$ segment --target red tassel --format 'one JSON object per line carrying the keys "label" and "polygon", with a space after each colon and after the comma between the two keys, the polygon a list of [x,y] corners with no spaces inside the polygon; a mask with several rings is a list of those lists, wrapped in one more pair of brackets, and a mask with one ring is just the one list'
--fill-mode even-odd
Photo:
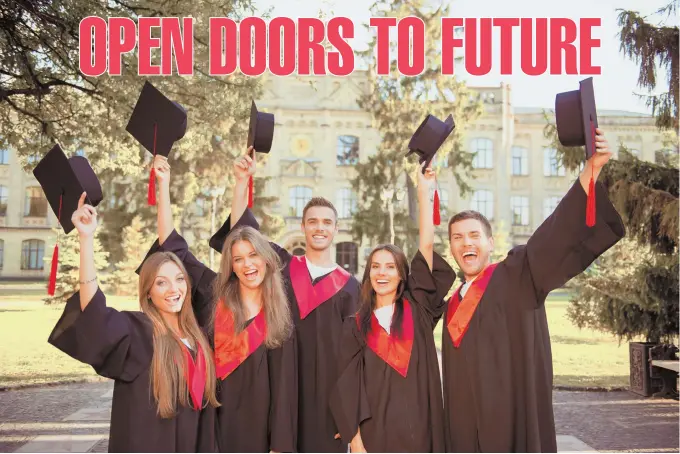
{"label": "red tassel", "polygon": [[595,190],[595,186],[593,177],[591,175],[589,186],[589,190],[587,198],[586,217],[586,225],[589,227],[593,227],[595,224],[596,215]]}
{"label": "red tassel", "polygon": [[[587,198],[586,215],[586,224],[588,227],[592,227],[595,225],[596,215],[595,190],[594,179],[594,171],[591,167],[591,178],[589,184],[589,189]],[[596,137],[596,129],[592,118],[590,122],[591,128],[591,138],[593,153],[597,153],[595,141]]]}
{"label": "red tassel", "polygon": [[156,200],[155,177],[155,169],[152,167],[150,174],[149,182],[148,187],[148,203],[151,207],[156,205]]}
{"label": "red tassel", "polygon": [[252,175],[249,179],[248,186],[248,208],[252,208],[253,206],[253,178]]}
{"label": "red tassel", "polygon": [[434,225],[440,225],[440,202],[438,192],[436,189],[434,193],[433,215],[433,221]]}
{"label": "red tassel", "polygon": [[54,250],[51,265],[51,271],[49,279],[48,290],[48,296],[54,296],[56,287],[56,278],[57,274],[58,262],[59,249],[58,244],[56,244]]}

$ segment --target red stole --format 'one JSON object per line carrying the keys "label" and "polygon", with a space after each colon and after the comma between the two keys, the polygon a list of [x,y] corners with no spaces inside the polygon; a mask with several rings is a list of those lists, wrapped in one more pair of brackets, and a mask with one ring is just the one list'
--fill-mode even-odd
{"label": "red stole", "polygon": [[217,377],[224,380],[264,342],[266,335],[266,323],[264,313],[262,309],[249,325],[237,335],[234,334],[234,322],[232,313],[220,299],[216,308],[214,332],[215,354],[214,352],[216,372]]}
{"label": "red stole", "polygon": [[453,343],[456,348],[459,346],[469,326],[469,324],[484,293],[494,271],[498,264],[496,263],[486,267],[471,284],[461,302],[460,295],[461,285],[452,296],[449,302],[449,307],[446,324]]}
{"label": "red stole", "polygon": [[[403,298],[404,310],[402,324],[402,336],[398,338],[396,335],[388,334],[379,323],[374,313],[371,314],[371,322],[369,331],[366,337],[367,346],[377,354],[382,359],[402,376],[406,378],[414,340],[414,324],[411,306],[407,299]],[[359,325],[360,321],[357,317],[357,322]]]}
{"label": "red stole", "polygon": [[188,347],[182,342],[186,365],[185,374],[185,378],[189,391],[193,405],[194,410],[200,410],[203,406],[203,398],[206,380],[206,362],[200,344],[196,343],[197,352],[195,362]]}
{"label": "red stole", "polygon": [[345,270],[339,266],[333,271],[324,277],[316,285],[312,285],[306,263],[306,258],[303,256],[295,256],[291,259],[290,266],[290,273],[291,281],[297,302],[300,314],[300,318],[303,319],[324,302],[328,300],[340,291],[350,279],[350,274]]}

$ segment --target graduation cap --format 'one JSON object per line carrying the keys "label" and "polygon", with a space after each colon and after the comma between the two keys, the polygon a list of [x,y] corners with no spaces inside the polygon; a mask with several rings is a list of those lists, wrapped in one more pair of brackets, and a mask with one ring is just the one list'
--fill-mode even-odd
{"label": "graduation cap", "polygon": [[[595,137],[598,124],[592,76],[579,82],[580,86],[578,90],[560,93],[556,95],[555,104],[556,128],[559,141],[564,146],[585,146],[585,157],[588,161],[596,152]],[[595,198],[594,179],[591,175],[587,202],[586,217],[586,224],[591,228],[595,223]]]}
{"label": "graduation cap", "polygon": [[[451,114],[443,122],[433,115],[428,114],[411,138],[408,146],[409,150],[407,156],[413,153],[418,154],[420,164],[426,163],[421,172],[425,173],[425,169],[429,166],[437,151],[455,128],[455,123]],[[435,189],[434,197],[433,218],[433,223],[438,226],[441,220],[440,218],[439,197],[437,189]]]}
{"label": "graduation cap", "polygon": [[[259,112],[254,101],[252,101],[247,143],[247,147],[253,147],[256,152],[267,153],[271,150],[273,139],[275,120],[274,114]],[[251,176],[248,185],[248,207],[252,209],[253,203],[253,180]]]}
{"label": "graduation cap", "polygon": [[[166,97],[150,83],[146,81],[127,125],[126,130],[143,146],[155,156],[158,154],[163,156],[168,157],[174,143],[185,136],[187,125],[187,112],[179,103],[172,101]],[[152,164],[149,181],[148,198],[149,205],[155,205],[155,172]]]}
{"label": "graduation cap", "polygon": [[[56,144],[36,166],[33,173],[43,190],[50,206],[57,217],[59,224],[66,234],[72,231],[75,227],[72,222],[71,217],[78,207],[79,200],[83,192],[87,193],[87,203],[95,207],[100,203],[103,197],[101,186],[97,177],[86,158],[79,156],[67,158],[60,146]],[[50,277],[48,288],[48,294],[53,297],[56,284],[56,277],[58,261],[58,238],[53,254]]]}

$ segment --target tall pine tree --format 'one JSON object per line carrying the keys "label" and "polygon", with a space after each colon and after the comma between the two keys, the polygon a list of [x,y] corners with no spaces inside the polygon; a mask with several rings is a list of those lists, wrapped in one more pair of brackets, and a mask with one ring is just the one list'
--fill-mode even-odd
{"label": "tall pine tree", "polygon": [[[372,5],[372,17],[419,17],[425,25],[425,72],[415,77],[401,76],[397,70],[396,52],[396,40],[390,40],[390,76],[376,76],[374,56],[376,37],[362,56],[369,66],[369,90],[358,99],[360,107],[371,114],[373,126],[379,133],[380,143],[376,154],[362,159],[355,167],[356,171],[352,184],[358,200],[357,209],[353,216],[352,235],[358,241],[365,239],[373,244],[390,242],[390,222],[386,202],[394,205],[395,243],[402,247],[406,244],[416,244],[417,227],[412,215],[417,212],[414,185],[418,163],[413,154],[405,159],[409,140],[422,120],[430,113],[442,120],[452,113],[457,127],[438,152],[435,164],[446,162],[449,170],[439,169],[439,173],[451,171],[462,191],[468,190],[466,175],[471,168],[472,155],[464,151],[462,137],[466,126],[481,114],[481,105],[472,91],[456,78],[441,75],[441,18],[449,15],[449,6],[432,7],[427,1],[380,0]],[[392,189],[393,199],[385,202],[382,197],[384,191]],[[404,204],[397,201],[397,194],[407,188]],[[443,219],[439,230],[446,230],[446,223]]]}
{"label": "tall pine tree", "polygon": [[[623,220],[626,228],[626,240],[610,250],[585,273],[572,281],[575,290],[568,316],[579,326],[586,326],[607,331],[628,340],[641,336],[652,342],[668,340],[678,334],[679,265],[678,256],[679,203],[678,198],[678,107],[678,26],[652,25],[636,11],[620,11],[621,50],[640,64],[640,86],[652,90],[658,85],[656,71],[661,67],[669,81],[669,92],[650,98],[650,105],[654,110],[657,125],[670,139],[663,150],[657,150],[657,163],[643,162],[628,152],[623,143],[619,150],[619,159],[612,160],[604,167],[599,179],[609,192],[609,196]],[[554,124],[547,124],[544,133],[553,143],[565,167],[574,170],[579,167],[584,153],[581,147],[562,147],[557,138]],[[676,0],[658,11],[663,14],[673,13],[678,5]]]}

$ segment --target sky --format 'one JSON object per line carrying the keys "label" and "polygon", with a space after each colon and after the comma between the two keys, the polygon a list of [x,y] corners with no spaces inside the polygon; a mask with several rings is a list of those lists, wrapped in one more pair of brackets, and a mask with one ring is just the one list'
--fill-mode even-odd
{"label": "sky", "polygon": [[[450,17],[530,17],[563,17],[577,21],[581,18],[601,18],[601,27],[594,28],[593,37],[600,39],[600,47],[593,50],[592,62],[602,68],[601,75],[593,76],[598,110],[619,110],[652,113],[634,93],[646,93],[636,85],[640,68],[635,63],[625,58],[619,48],[617,17],[617,8],[638,11],[644,15],[650,14],[666,4],[669,0],[568,0],[564,1],[490,0],[443,0],[450,4]],[[590,76],[574,75],[554,75],[530,76],[523,74],[519,68],[519,31],[517,26],[513,38],[513,64],[513,74],[501,76],[498,46],[499,38],[497,30],[494,35],[494,56],[492,72],[485,76],[475,77],[459,73],[460,65],[456,65],[456,71],[470,86],[497,86],[502,82],[511,85],[513,106],[524,107],[553,107],[556,93],[578,89],[578,81]],[[324,0],[320,1],[300,0],[254,0],[260,10],[271,8],[271,17],[283,16],[292,17],[318,17],[319,11],[332,12],[332,16],[344,16],[354,20],[356,37],[349,42],[355,50],[365,49],[372,36],[361,24],[367,24],[370,17],[370,0]],[[678,23],[676,16],[670,20]]]}

